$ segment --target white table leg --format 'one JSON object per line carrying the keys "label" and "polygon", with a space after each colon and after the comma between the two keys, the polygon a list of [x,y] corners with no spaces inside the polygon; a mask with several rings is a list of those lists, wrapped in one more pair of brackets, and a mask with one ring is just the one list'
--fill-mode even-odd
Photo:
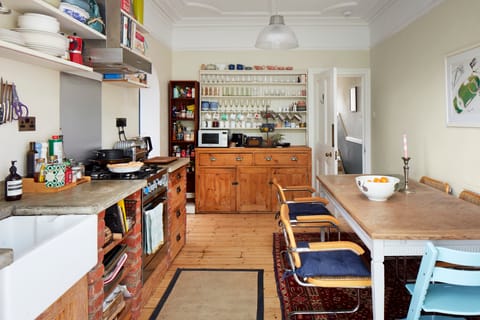
{"label": "white table leg", "polygon": [[374,320],[384,320],[384,306],[385,284],[384,262],[384,258],[383,241],[379,240],[374,240],[371,252],[371,259],[372,257],[371,266],[372,288],[372,311]]}

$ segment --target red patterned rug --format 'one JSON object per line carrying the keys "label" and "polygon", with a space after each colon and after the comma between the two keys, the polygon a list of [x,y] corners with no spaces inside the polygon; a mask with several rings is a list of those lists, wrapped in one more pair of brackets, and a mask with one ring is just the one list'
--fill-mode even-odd
{"label": "red patterned rug", "polygon": [[[350,308],[355,306],[356,302],[356,290],[328,288],[308,288],[298,285],[292,276],[283,278],[284,272],[283,266],[288,266],[287,260],[281,261],[286,257],[279,252],[285,249],[285,242],[282,234],[278,233],[273,233],[273,245],[274,267],[278,292],[283,310],[282,319],[288,319],[288,315],[291,311],[319,309],[329,309]],[[386,286],[385,291],[385,319],[401,319],[406,316],[410,300],[410,295],[406,290],[402,281],[398,280],[395,274],[395,259],[385,261]],[[305,315],[297,315],[295,319],[309,320],[314,319],[372,319],[371,300],[371,289],[364,289],[360,291],[361,304],[358,311],[352,314],[338,315],[319,315],[315,316]],[[419,264],[419,259],[408,259],[407,269],[409,278],[415,278]],[[306,233],[298,235],[298,241],[319,241],[319,233]],[[363,246],[362,242],[358,239],[356,235],[351,233],[342,233],[341,240],[351,240]],[[369,259],[367,249],[365,258]]]}

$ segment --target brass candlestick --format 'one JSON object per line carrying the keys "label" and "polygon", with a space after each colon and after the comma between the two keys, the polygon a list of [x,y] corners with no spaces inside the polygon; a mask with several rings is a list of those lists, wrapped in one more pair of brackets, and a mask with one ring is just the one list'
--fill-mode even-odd
{"label": "brass candlestick", "polygon": [[402,159],[404,163],[403,169],[404,171],[404,186],[401,190],[400,188],[400,192],[410,193],[414,193],[415,191],[411,188],[409,186],[409,161],[412,159],[409,157],[402,157]]}

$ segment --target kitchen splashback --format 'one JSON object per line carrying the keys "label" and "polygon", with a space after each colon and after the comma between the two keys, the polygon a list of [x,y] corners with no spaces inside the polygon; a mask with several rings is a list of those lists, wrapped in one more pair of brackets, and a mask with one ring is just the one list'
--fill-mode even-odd
{"label": "kitchen splashback", "polygon": [[61,73],[60,98],[60,123],[64,140],[64,150],[67,157],[83,162],[92,157],[92,150],[101,149],[102,138],[101,121],[102,117],[101,96],[102,83],[97,81],[84,78],[69,74]]}

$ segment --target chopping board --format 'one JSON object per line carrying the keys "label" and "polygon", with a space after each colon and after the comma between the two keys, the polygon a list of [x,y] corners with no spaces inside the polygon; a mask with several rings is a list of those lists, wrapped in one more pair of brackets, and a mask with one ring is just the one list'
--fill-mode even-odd
{"label": "chopping board", "polygon": [[145,164],[167,164],[172,162],[178,159],[177,157],[170,157],[162,156],[158,156],[156,157],[150,158],[143,161]]}

